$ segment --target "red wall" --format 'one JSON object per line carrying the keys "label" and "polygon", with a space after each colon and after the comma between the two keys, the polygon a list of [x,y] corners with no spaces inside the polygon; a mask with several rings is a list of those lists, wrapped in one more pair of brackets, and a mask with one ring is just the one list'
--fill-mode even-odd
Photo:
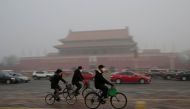
{"label": "red wall", "polygon": [[[166,55],[161,55],[153,56],[155,55],[150,56],[146,55],[143,55],[136,58],[135,58],[132,56],[105,56],[97,57],[97,65],[102,64],[103,64],[106,66],[113,66],[119,69],[122,69],[127,67],[130,68],[149,68],[153,67],[164,68],[170,68],[171,61],[171,57]],[[51,57],[25,58],[21,59],[20,63],[16,66],[17,69],[22,70],[53,70],[59,68],[72,69],[70,68],[76,67],[80,65],[84,66],[84,68],[89,69],[90,64],[89,63],[89,58],[84,56],[82,57]],[[182,63],[180,61],[176,56],[173,60],[176,69],[189,69],[190,67],[190,65]]]}

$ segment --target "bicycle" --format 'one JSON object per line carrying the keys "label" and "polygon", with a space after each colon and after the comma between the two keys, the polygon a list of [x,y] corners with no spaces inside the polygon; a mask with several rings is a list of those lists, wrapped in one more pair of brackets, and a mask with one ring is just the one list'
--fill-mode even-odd
{"label": "bicycle", "polygon": [[[63,95],[63,96],[68,104],[72,105],[76,103],[77,99],[75,95],[73,93],[73,86],[70,84],[66,84],[65,90],[64,88],[63,90],[59,92],[59,95]],[[45,102],[49,105],[53,105],[55,103],[57,96],[53,93],[52,92],[48,93],[45,97]]]}
{"label": "bicycle", "polygon": [[84,87],[83,85],[82,95],[84,99],[86,95],[90,92],[94,91],[94,89],[90,86],[90,82],[93,80],[85,80],[83,81]]}
{"label": "bicycle", "polygon": [[[110,88],[108,92],[108,96],[110,99],[111,106],[116,109],[122,109],[126,107],[127,105],[127,96],[126,98],[125,94],[122,93],[117,91],[116,89],[112,87],[113,88]],[[85,97],[85,104],[87,108],[91,109],[95,109],[99,107],[101,105],[99,104],[104,104],[102,103],[101,102],[100,96],[102,93],[100,90],[99,91],[95,91],[88,93]]]}

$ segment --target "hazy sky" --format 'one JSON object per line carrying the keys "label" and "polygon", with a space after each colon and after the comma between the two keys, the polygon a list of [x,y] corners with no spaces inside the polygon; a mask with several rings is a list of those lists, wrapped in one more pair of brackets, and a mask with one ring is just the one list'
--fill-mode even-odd
{"label": "hazy sky", "polygon": [[114,29],[123,28],[127,25],[130,29],[130,33],[134,38],[137,43],[140,49],[147,48],[160,48],[165,51],[172,51],[172,47],[174,51],[182,51],[190,48],[190,0],[0,0],[0,59],[5,56],[13,54],[20,56],[33,56],[42,55],[45,53],[57,51],[52,46],[59,44],[58,39],[64,38],[67,34],[69,29],[72,29],[74,31],[85,30]]}

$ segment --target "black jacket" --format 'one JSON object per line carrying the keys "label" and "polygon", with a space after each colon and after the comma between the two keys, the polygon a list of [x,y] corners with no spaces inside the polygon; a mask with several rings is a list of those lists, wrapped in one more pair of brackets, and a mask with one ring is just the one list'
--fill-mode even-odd
{"label": "black jacket", "polygon": [[79,81],[83,81],[84,79],[79,69],[78,69],[74,71],[74,74],[72,80],[72,84],[75,84],[79,82]]}
{"label": "black jacket", "polygon": [[57,74],[56,74],[52,77],[51,78],[51,87],[52,89],[57,88],[58,85],[60,80],[65,83],[67,82],[62,78],[63,77]]}
{"label": "black jacket", "polygon": [[106,85],[104,84],[108,84],[112,86],[114,85],[111,83],[103,77],[102,73],[99,72],[101,71],[95,70],[95,74],[96,72],[95,77],[95,87],[98,89],[102,86]]}

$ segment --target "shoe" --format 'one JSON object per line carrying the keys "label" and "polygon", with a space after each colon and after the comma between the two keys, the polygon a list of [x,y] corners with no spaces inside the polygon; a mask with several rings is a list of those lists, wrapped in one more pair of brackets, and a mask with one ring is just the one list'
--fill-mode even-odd
{"label": "shoe", "polygon": [[54,99],[58,102],[60,102],[61,99],[59,98]]}
{"label": "shoe", "polygon": [[81,94],[78,92],[74,92],[74,96],[77,96]]}
{"label": "shoe", "polygon": [[99,101],[101,104],[105,104],[106,102],[104,99],[100,98]]}
{"label": "shoe", "polygon": [[78,95],[81,93],[77,92]]}
{"label": "shoe", "polygon": [[77,96],[81,93],[74,93],[75,96]]}

